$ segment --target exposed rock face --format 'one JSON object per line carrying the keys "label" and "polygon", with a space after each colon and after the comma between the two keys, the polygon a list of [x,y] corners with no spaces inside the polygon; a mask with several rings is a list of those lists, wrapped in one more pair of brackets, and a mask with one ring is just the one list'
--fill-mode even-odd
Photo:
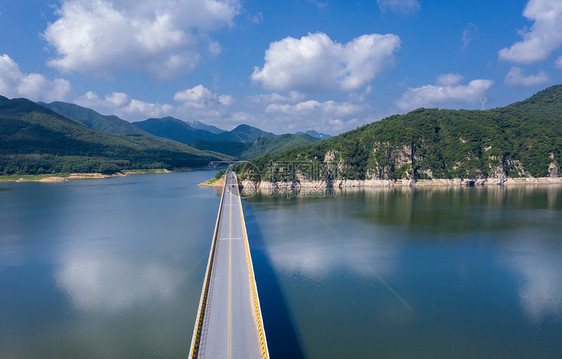
{"label": "exposed rock face", "polygon": [[560,176],[560,166],[555,162],[551,162],[548,169],[550,177],[552,178],[556,178]]}
{"label": "exposed rock face", "polygon": [[[486,154],[488,169],[486,173],[478,169],[473,169],[463,178],[435,178],[432,168],[422,166],[426,158],[417,155],[416,147],[407,145],[398,148],[384,147],[388,144],[376,144],[373,152],[376,159],[366,174],[365,179],[352,179],[346,178],[346,172],[350,167],[344,160],[339,151],[330,151],[325,154],[323,163],[317,163],[320,167],[327,166],[336,170],[330,173],[334,176],[328,179],[321,176],[310,176],[298,169],[294,170],[292,177],[287,175],[287,166],[281,171],[285,177],[281,176],[276,180],[274,176],[267,180],[245,180],[241,183],[243,187],[250,187],[260,189],[295,189],[328,188],[392,187],[397,186],[484,186],[497,185],[562,183],[562,178],[560,174],[560,167],[556,161],[552,161],[548,169],[549,177],[532,177],[519,160]],[[467,162],[481,160],[475,156],[468,153],[466,157]],[[451,168],[455,170],[464,167],[466,162],[458,162]],[[484,149],[487,153],[492,149],[489,145]]]}
{"label": "exposed rock face", "polygon": [[36,182],[63,182],[67,181],[67,179],[60,177],[52,176],[54,177],[49,177],[41,179],[40,179]]}
{"label": "exposed rock face", "polygon": [[412,186],[416,187],[433,186],[494,186],[499,185],[542,184],[562,184],[562,177],[547,177],[535,178],[531,177],[513,178],[503,178],[469,179],[464,179],[458,178],[452,179],[412,180],[341,180],[328,183],[324,181],[288,182],[271,182],[265,181],[256,183],[256,182],[245,180],[240,183],[243,188],[250,187],[260,189],[287,189],[336,188],[351,188],[374,187],[393,187]]}

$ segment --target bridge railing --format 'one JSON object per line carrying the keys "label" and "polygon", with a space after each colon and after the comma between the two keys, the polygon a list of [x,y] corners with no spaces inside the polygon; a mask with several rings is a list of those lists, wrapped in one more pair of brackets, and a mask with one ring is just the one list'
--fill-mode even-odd
{"label": "bridge railing", "polygon": [[260,344],[262,352],[262,359],[269,359],[269,354],[265,332],[261,313],[261,309],[255,278],[255,274],[253,268],[253,262],[251,257],[245,222],[244,214],[240,197],[238,182],[236,175],[235,177],[236,186],[239,196],[238,202],[239,202],[243,232],[248,262],[250,277],[250,284],[251,294],[254,306],[254,316],[260,340]]}
{"label": "bridge railing", "polygon": [[198,353],[199,353],[203,322],[208,296],[211,277],[212,266],[213,264],[217,237],[221,214],[222,213],[223,201],[226,188],[226,180],[222,193],[218,213],[209,256],[207,264],[206,272],[201,294],[198,310],[190,347],[189,358],[193,359],[197,358]]}

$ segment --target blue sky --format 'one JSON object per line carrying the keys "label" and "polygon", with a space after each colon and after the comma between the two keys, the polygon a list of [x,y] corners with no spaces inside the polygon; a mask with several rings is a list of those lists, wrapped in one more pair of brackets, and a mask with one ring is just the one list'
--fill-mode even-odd
{"label": "blue sky", "polygon": [[245,123],[276,133],[294,132],[309,129],[336,134],[388,116],[421,107],[481,109],[501,106],[524,99],[544,88],[562,82],[562,6],[560,0],[496,1],[465,0],[453,1],[393,0],[363,0],[359,1],[307,0],[262,1],[244,0],[1,0],[0,5],[0,96],[25,97],[35,101],[68,101],[92,108],[103,114],[115,114],[128,121],[137,121],[152,117],[172,116],[189,121],[197,120],[227,129]]}

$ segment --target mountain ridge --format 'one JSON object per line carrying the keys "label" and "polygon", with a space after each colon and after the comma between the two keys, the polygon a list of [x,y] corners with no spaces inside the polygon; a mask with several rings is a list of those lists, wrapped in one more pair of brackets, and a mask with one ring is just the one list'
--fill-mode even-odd
{"label": "mountain ridge", "polygon": [[202,151],[183,144],[146,135],[129,135],[111,134],[95,130],[26,99],[8,99],[0,96],[0,175],[85,172],[113,173],[124,170],[141,169],[174,169],[204,167],[212,160],[229,160],[233,157],[208,151]]}
{"label": "mountain ridge", "polygon": [[74,104],[58,101],[49,103],[39,102],[36,103],[57,113],[86,126],[103,132],[115,134],[125,134],[148,135],[148,133],[126,121],[114,115],[102,115],[91,109]]}
{"label": "mountain ridge", "polygon": [[297,134],[305,134],[321,139],[327,139],[332,137],[332,136],[328,134],[320,133],[314,130],[309,130],[305,131],[301,131],[294,133]]}
{"label": "mountain ridge", "polygon": [[232,156],[240,160],[246,160],[266,154],[272,153],[321,141],[320,139],[306,134],[284,134],[270,137],[260,137],[250,143],[246,142],[238,142],[226,141],[212,142],[200,140],[193,141],[190,145],[201,150],[211,150],[228,155]]}

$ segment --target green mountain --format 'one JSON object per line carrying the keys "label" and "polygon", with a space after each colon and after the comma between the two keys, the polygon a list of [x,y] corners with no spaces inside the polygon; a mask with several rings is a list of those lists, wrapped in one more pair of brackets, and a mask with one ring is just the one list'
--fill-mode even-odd
{"label": "green mountain", "polygon": [[122,135],[110,134],[92,129],[26,99],[9,99],[0,96],[0,174],[25,174],[87,172],[111,173],[122,170],[164,168],[168,169],[201,167],[213,160],[227,160],[232,158],[221,154],[199,150],[177,142],[141,135]]}
{"label": "green mountain", "polygon": [[[442,110],[421,108],[404,115],[395,115],[334,137],[316,144],[264,156],[251,160],[258,168],[263,179],[271,179],[272,174],[284,173],[286,180],[294,180],[297,174],[289,168],[277,168],[272,172],[270,166],[272,162],[295,161],[321,165],[330,170],[320,174],[320,179],[355,179],[359,180],[374,179],[392,180],[401,179],[450,179],[454,178],[473,179],[520,177],[530,176],[535,177],[560,176],[562,144],[562,84],[545,89],[526,100],[504,107],[484,111],[472,110]],[[305,177],[316,179],[309,170],[319,166],[292,166]],[[242,174],[247,178],[257,175],[255,172]],[[240,171],[250,166],[239,166]]]}
{"label": "green mountain", "polygon": [[138,122],[134,122],[133,125],[155,136],[171,139],[185,144],[189,144],[195,140],[216,141],[230,141],[243,142],[230,132],[214,133],[206,130],[194,128],[184,121],[171,117],[165,117],[163,118],[153,118]]}
{"label": "green mountain", "polygon": [[[195,141],[204,141],[201,143],[197,142],[200,146],[207,147],[203,142],[229,142],[250,143],[259,138],[276,136],[272,133],[266,132],[254,127],[246,125],[240,125],[231,131],[223,131],[213,126],[205,125],[199,122],[195,122],[191,125],[187,122],[171,117],[165,117],[163,118],[153,118],[143,121],[132,123],[137,127],[151,134],[159,137],[171,139],[176,141],[191,145]],[[223,144],[219,146],[233,147],[231,145]],[[247,146],[233,146],[241,149]],[[220,152],[219,148],[214,150]],[[194,123],[197,128],[192,126]]]}
{"label": "green mountain", "polygon": [[301,132],[296,132],[296,134],[305,134],[324,140],[322,139],[327,139],[332,137],[332,136],[328,134],[320,133],[314,130],[307,130],[309,131]]}
{"label": "green mountain", "polygon": [[245,160],[257,157],[266,154],[278,152],[318,142],[322,140],[305,134],[285,134],[283,135],[276,135],[272,137],[261,137],[255,140],[251,143],[241,142],[224,141],[214,142],[199,140],[190,143],[191,146],[202,150],[209,150],[229,155],[241,160]]}
{"label": "green mountain", "polygon": [[88,127],[104,132],[116,134],[144,135],[148,135],[148,133],[133,125],[132,124],[113,115],[107,116],[102,115],[93,110],[74,104],[62,102],[43,103],[39,102],[38,104],[55,112],[65,117],[80,123]]}
{"label": "green mountain", "polygon": [[205,124],[199,121],[194,121],[189,123],[189,124],[192,128],[197,129],[203,130],[216,134],[224,133],[225,131],[215,126]]}
{"label": "green mountain", "polygon": [[275,134],[261,130],[257,128],[248,125],[242,124],[233,129],[230,133],[234,135],[237,141],[246,142],[251,142],[259,138],[267,137],[271,137],[275,136]]}
{"label": "green mountain", "polygon": [[252,147],[252,143],[241,142],[227,141],[214,141],[196,140],[192,142],[191,141],[190,146],[198,149],[203,150],[213,151],[229,155],[237,159],[242,159],[243,153],[248,150]]}

